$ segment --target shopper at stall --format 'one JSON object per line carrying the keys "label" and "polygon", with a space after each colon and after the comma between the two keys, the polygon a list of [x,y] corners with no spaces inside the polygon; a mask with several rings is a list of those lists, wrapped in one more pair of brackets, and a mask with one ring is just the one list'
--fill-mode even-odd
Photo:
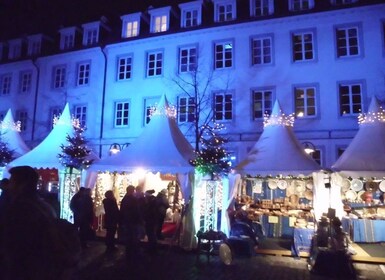
{"label": "shopper at stall", "polygon": [[106,235],[105,240],[106,248],[107,252],[113,251],[116,247],[115,246],[115,236],[117,229],[117,228],[119,221],[119,209],[113,191],[110,190],[105,193],[105,198],[102,202],[104,207],[105,212],[104,221],[104,227],[106,230]]}
{"label": "shopper at stall", "polygon": [[138,201],[135,197],[135,186],[129,185],[126,190],[126,193],[121,202],[120,215],[120,224],[122,228],[123,233],[126,247],[126,256],[129,262],[132,263],[137,261],[136,257],[139,252],[139,248],[138,229],[142,223],[139,207]]}
{"label": "shopper at stall", "polygon": [[152,194],[156,191],[152,190],[147,190],[145,193],[145,205],[143,215],[145,224],[145,228],[148,241],[148,252],[151,254],[156,253],[157,247],[157,241],[156,230],[157,218],[156,220],[157,214],[157,212],[156,197]]}
{"label": "shopper at stall", "polygon": [[156,198],[157,212],[156,214],[157,218],[156,231],[158,241],[159,240],[163,240],[164,238],[162,234],[162,229],[163,225],[166,215],[167,209],[170,207],[167,196],[167,189],[163,189],[157,194]]}

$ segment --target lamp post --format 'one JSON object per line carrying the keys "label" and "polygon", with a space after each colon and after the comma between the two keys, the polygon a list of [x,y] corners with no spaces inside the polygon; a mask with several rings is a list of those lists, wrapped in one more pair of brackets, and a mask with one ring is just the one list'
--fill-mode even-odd
{"label": "lamp post", "polygon": [[120,143],[114,143],[112,144],[111,144],[109,149],[110,155],[112,154],[116,154],[118,153],[130,145],[130,143],[118,144]]}
{"label": "lamp post", "polygon": [[304,151],[308,154],[310,154],[314,153],[316,149],[313,143],[306,141],[302,143],[303,147],[304,147]]}

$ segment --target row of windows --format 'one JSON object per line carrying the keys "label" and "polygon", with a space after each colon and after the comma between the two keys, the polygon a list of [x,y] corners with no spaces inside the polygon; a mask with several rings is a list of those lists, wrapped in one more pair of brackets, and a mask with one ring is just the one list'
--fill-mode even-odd
{"label": "row of windows", "polygon": [[[19,77],[19,87],[18,89],[19,93],[29,93],[31,90],[32,76],[32,72],[30,71],[21,71]],[[11,73],[7,73],[0,76],[0,94],[3,95],[7,95],[11,93],[12,75]]]}

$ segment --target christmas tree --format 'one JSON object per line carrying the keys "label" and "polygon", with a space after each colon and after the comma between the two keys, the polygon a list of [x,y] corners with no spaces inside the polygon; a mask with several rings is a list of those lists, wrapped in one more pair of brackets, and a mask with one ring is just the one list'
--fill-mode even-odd
{"label": "christmas tree", "polygon": [[87,148],[87,142],[83,136],[84,129],[79,125],[75,123],[73,126],[74,128],[74,133],[73,137],[67,134],[66,140],[67,138],[67,145],[62,144],[61,146],[62,152],[58,154],[59,159],[62,165],[71,169],[74,168],[80,170],[88,168],[92,164],[93,160],[90,160],[89,157],[91,150]]}
{"label": "christmas tree", "polygon": [[13,150],[10,150],[7,143],[4,142],[0,140],[0,167],[4,167],[5,166],[14,159],[13,154]]}

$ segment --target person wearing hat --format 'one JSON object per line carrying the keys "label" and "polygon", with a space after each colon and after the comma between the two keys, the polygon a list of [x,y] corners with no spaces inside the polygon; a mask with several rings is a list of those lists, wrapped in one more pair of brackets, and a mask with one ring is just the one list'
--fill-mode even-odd
{"label": "person wearing hat", "polygon": [[166,216],[167,210],[170,207],[167,196],[167,189],[163,189],[156,195],[157,215],[156,231],[157,239],[159,240],[163,240],[164,238],[162,234],[162,229],[164,221]]}

